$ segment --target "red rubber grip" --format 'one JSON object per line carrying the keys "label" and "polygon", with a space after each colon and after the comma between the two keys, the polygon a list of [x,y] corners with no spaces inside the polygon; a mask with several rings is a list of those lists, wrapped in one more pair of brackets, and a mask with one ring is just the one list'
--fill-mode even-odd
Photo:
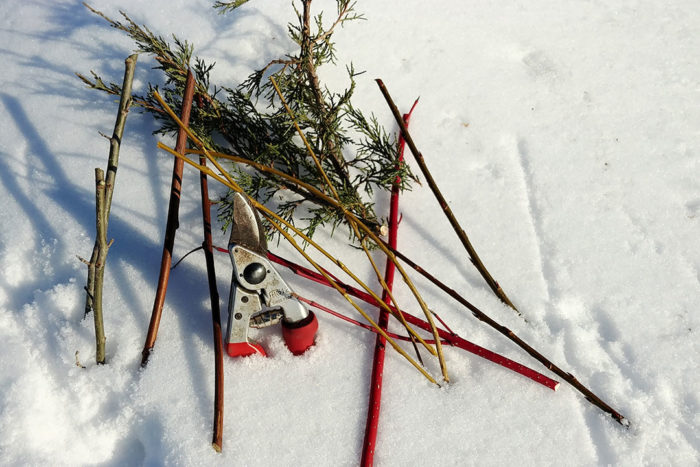
{"label": "red rubber grip", "polygon": [[318,321],[314,314],[310,311],[308,317],[296,323],[288,323],[282,320],[282,331],[285,342],[290,351],[295,355],[301,355],[310,347],[314,344],[315,335],[318,329]]}
{"label": "red rubber grip", "polygon": [[234,357],[244,357],[259,354],[263,356],[267,356],[265,350],[259,344],[247,342],[241,342],[237,343],[227,343],[227,352],[229,356]]}

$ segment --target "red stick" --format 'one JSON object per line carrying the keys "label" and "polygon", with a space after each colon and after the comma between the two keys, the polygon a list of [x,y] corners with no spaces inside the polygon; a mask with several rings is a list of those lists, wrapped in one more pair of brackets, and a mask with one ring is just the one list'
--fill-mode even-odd
{"label": "red stick", "polygon": [[[376,328],[372,326],[353,319],[315,301],[306,298],[294,293],[293,296],[300,301],[347,322],[363,328],[380,335]],[[394,340],[411,341],[411,337],[396,334],[385,330],[386,334]],[[425,343],[434,343],[434,341],[426,340]]]}
{"label": "red stick", "polygon": [[[559,382],[525,366],[470,342],[454,333],[438,328],[439,335],[449,345],[457,347],[475,354],[518,373],[553,390],[557,389]],[[298,275],[323,285],[330,286],[323,275],[290,261],[268,252],[268,257],[272,262],[288,268]],[[341,282],[336,283],[349,294],[372,305],[379,306],[378,302],[368,293]],[[429,323],[402,310],[403,315],[407,322],[427,331],[431,330]],[[389,309],[396,310],[393,306],[389,305]]]}
{"label": "red stick", "polygon": [[[386,340],[382,335],[377,334],[373,361],[370,390],[368,413],[361,462],[361,466],[372,466],[374,462],[374,457],[378,427],[383,379]],[[388,243],[393,249],[397,248],[397,242],[399,211],[399,197],[401,178],[397,176],[392,188],[390,203],[389,230]],[[388,289],[392,290],[395,273],[395,264],[387,259],[384,279]],[[378,324],[381,329],[386,331],[388,326],[389,313],[380,306]],[[398,142],[398,158],[397,165],[402,164],[405,142],[402,133]],[[410,116],[418,101],[417,99],[408,113],[403,115],[404,123],[408,125]],[[382,300],[389,305],[392,300],[385,289],[382,295]]]}
{"label": "red stick", "polygon": [[[460,348],[507,368],[549,388],[554,390],[558,387],[559,383],[521,364],[475,344],[462,338],[456,334],[448,333],[440,328],[438,331],[444,340],[440,339],[443,345],[448,345]],[[377,334],[379,332],[371,326],[348,317],[318,303],[295,294],[295,297],[301,301],[343,320],[366,329]],[[404,316],[406,320],[426,330],[430,330],[429,325],[416,317],[408,314],[404,311]],[[393,339],[405,341],[411,341],[409,337],[389,332],[386,334]],[[436,341],[428,339],[424,341],[429,344],[434,344]]]}

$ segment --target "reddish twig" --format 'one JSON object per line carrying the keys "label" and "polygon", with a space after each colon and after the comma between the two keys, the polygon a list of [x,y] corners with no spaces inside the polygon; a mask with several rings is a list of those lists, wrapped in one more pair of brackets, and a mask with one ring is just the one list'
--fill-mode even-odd
{"label": "reddish twig", "polygon": [[[361,462],[362,466],[373,466],[381,402],[386,339],[379,333],[376,338],[371,378],[368,412]],[[399,215],[399,196],[401,179],[398,175],[392,187],[390,202],[389,228],[388,243],[392,248],[397,248],[398,221]],[[385,282],[388,290],[392,290],[395,273],[395,264],[387,258],[385,273]],[[378,324],[383,330],[387,331],[389,315],[386,309],[380,307]],[[403,163],[403,156],[405,145],[404,137],[400,134],[398,144],[398,154],[397,167]],[[410,111],[402,117],[407,126],[410,116],[418,101],[417,98]],[[382,295],[382,299],[387,305],[391,305],[391,298],[385,289]]]}
{"label": "reddish twig", "polygon": [[[200,183],[202,207],[204,238],[203,246],[207,270],[207,274],[211,305],[215,361],[215,380],[214,413],[212,445],[217,452],[221,452],[222,448],[224,396],[223,353],[223,346],[219,295],[217,286],[214,261],[211,222],[211,203],[209,197],[207,175],[200,171]],[[199,161],[202,166],[207,165],[205,156],[200,156]]]}
{"label": "reddish twig", "polygon": [[[148,331],[142,354],[141,366],[146,367],[151,349],[154,347],[164,304],[170,272],[175,235],[178,225],[181,185],[184,164],[182,159],[175,158],[174,162],[164,244],[157,288]],[[188,126],[194,91],[195,80],[193,74],[188,72],[182,104],[181,119],[184,125]],[[179,153],[184,155],[187,141],[187,135],[183,128],[179,128],[175,150]]]}
{"label": "reddish twig", "polygon": [[[555,391],[559,383],[525,366],[470,342],[455,334],[442,329],[438,329],[439,336],[448,344],[468,351],[521,374]],[[323,285],[329,285],[325,278],[316,272],[269,252],[268,257],[272,262],[288,268],[298,275]],[[378,302],[370,295],[363,291],[342,282],[336,282],[346,293],[375,306],[379,306]],[[425,321],[402,310],[406,321],[430,332],[430,325]],[[389,305],[390,309],[396,311],[393,306]]]}
{"label": "reddish twig", "polygon": [[[540,384],[553,390],[558,388],[560,383],[528,367],[473,343],[454,334],[438,328],[443,344],[455,347],[460,348],[520,374]],[[377,330],[371,326],[348,317],[316,302],[294,294],[297,299],[331,315],[350,323],[371,331],[377,334]],[[408,322],[429,331],[430,329],[428,324],[422,320],[412,315],[408,314],[404,310],[404,316]],[[387,332],[388,336],[396,340],[411,341],[410,337]],[[429,344],[434,344],[434,340],[428,339],[424,341]]]}

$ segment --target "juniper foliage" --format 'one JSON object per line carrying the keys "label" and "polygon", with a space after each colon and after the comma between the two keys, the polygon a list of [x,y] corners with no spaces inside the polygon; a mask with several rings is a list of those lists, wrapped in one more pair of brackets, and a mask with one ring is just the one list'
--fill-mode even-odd
{"label": "juniper foliage", "polygon": [[[296,131],[294,121],[300,126],[344,206],[364,222],[378,230],[382,223],[375,213],[373,200],[376,189],[389,191],[398,175],[404,190],[416,179],[405,164],[397,164],[396,135],[385,131],[374,116],[367,117],[351,103],[357,74],[352,65],[347,66],[348,87],[340,92],[332,91],[320,83],[316,69],[325,64],[336,62],[335,46],[332,40],[334,33],[347,22],[364,18],[355,9],[355,1],[336,0],[336,14],[332,23],[326,27],[322,13],[311,18],[311,0],[301,0],[300,5],[293,3],[297,21],[288,25],[289,36],[298,47],[297,52],[271,62],[234,87],[218,86],[210,84],[210,73],[214,65],[193,56],[193,45],[174,36],[171,42],[133,21],[126,13],[120,12],[124,21],[116,21],[86,5],[90,10],[133,39],[139,52],[153,55],[165,78],[161,86],[150,84],[146,95],[134,95],[134,104],[151,113],[159,123],[158,134],[175,134],[178,128],[161,109],[153,97],[156,89],[176,112],[180,110],[187,71],[191,67],[196,79],[195,103],[190,118],[190,126],[212,149],[233,154],[280,170],[329,194],[322,177]],[[295,185],[270,175],[235,165],[230,167],[231,174],[247,193],[272,208],[281,216],[304,231],[310,238],[319,227],[329,228],[332,232],[346,221],[343,213]],[[88,87],[112,94],[120,94],[119,84],[106,82],[92,71],[92,78],[77,74]],[[226,229],[231,218],[232,193],[228,193],[219,203],[219,217]],[[231,2],[217,2],[213,5],[222,13],[234,11],[249,0],[239,0]],[[273,76],[294,116],[293,121],[269,80]]]}

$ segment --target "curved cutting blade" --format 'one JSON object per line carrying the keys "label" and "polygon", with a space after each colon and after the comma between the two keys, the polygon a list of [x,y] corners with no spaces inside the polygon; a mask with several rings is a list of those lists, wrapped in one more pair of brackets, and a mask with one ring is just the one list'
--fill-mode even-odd
{"label": "curved cutting blade", "polygon": [[263,228],[257,212],[245,196],[240,193],[235,193],[233,200],[233,214],[231,234],[229,241],[229,249],[232,244],[239,245],[263,256],[267,255],[267,244]]}

